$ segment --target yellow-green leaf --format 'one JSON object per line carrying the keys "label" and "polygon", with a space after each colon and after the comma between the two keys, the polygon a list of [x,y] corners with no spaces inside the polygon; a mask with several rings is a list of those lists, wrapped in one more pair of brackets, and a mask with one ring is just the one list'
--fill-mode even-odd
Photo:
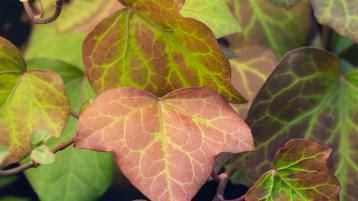
{"label": "yellow-green leaf", "polygon": [[69,114],[69,102],[65,91],[63,82],[61,78],[53,72],[45,70],[26,70],[26,65],[19,51],[8,41],[0,37],[0,73],[0,144],[8,146],[9,154],[3,165],[19,161],[31,152],[31,142],[30,144],[31,133],[37,129],[44,128],[48,129],[54,137],[59,137],[67,121]]}
{"label": "yellow-green leaf", "polygon": [[203,0],[186,0],[180,12],[182,16],[196,19],[202,22],[208,26],[214,33],[217,38],[219,38],[237,32],[241,32],[241,27],[239,23],[231,13],[230,10],[224,0],[209,0],[211,1]]}

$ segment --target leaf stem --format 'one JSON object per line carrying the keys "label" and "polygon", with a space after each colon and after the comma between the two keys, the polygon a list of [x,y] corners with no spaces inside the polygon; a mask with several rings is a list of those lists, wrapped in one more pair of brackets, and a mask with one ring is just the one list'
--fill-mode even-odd
{"label": "leaf stem", "polygon": [[[212,177],[216,180],[220,181],[219,182],[218,188],[215,196],[213,200],[214,201],[230,201],[224,199],[224,195],[225,189],[229,181],[231,176],[235,173],[237,169],[235,165],[233,165],[229,167],[225,172],[218,175],[217,175],[214,173],[212,173]],[[236,199],[232,201],[241,201]]]}
{"label": "leaf stem", "polygon": [[71,110],[70,113],[71,116],[77,119],[79,119],[79,113],[76,112]]}
{"label": "leaf stem", "polygon": [[[22,172],[28,169],[37,167],[40,165],[34,161],[30,161],[32,162],[27,163],[11,169],[4,170],[0,170],[0,177],[11,176]],[[52,151],[54,153],[61,151],[70,146],[74,143],[74,138],[71,139],[53,148]]]}
{"label": "leaf stem", "polygon": [[29,17],[34,23],[39,24],[46,24],[50,23],[54,21],[60,16],[62,9],[62,8],[64,1],[62,0],[56,0],[55,3],[55,11],[52,16],[51,16],[47,18],[43,18],[43,7],[41,3],[41,12],[38,16],[33,10],[33,9],[30,4],[29,0],[20,0],[23,4],[25,11]]}

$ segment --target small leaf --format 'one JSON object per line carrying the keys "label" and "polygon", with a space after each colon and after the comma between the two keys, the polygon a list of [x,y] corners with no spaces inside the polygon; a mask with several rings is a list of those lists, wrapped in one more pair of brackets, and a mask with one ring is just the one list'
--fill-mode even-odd
{"label": "small leaf", "polygon": [[291,7],[300,1],[301,0],[267,0],[270,2],[277,5],[282,7],[289,8]]}
{"label": "small leaf", "polygon": [[307,140],[294,139],[290,141],[282,148],[278,150],[275,156],[273,167],[274,169],[262,175],[256,183],[247,193],[245,197],[245,201],[255,201],[268,200],[277,201],[281,200],[290,201],[295,201],[299,200],[306,201],[339,201],[338,196],[340,188],[339,183],[331,170],[327,166],[327,160],[332,150]]}
{"label": "small leaf", "polygon": [[287,51],[288,51],[301,46],[306,43],[310,28],[311,20],[311,8],[309,0],[302,0],[289,9],[284,8],[274,5],[267,0],[227,0],[234,14],[239,21],[244,31],[239,36],[243,38],[231,37],[229,39],[230,43],[238,47],[240,46],[241,41],[245,43],[249,42],[250,43],[271,48],[280,59]]}
{"label": "small leaf", "polygon": [[218,38],[234,33],[241,32],[241,27],[238,21],[234,17],[231,13],[230,10],[224,0],[209,0],[211,1],[203,0],[185,0],[183,7],[180,12],[181,15],[185,17],[197,19],[207,25],[214,33],[217,38]]}
{"label": "small leaf", "polygon": [[358,170],[353,167],[358,166],[358,160],[356,156],[358,140],[357,116],[358,112],[358,70],[354,69],[343,74],[340,69],[340,59],[327,51],[313,48],[300,48],[289,53],[281,60],[256,97],[248,114],[247,123],[251,126],[257,147],[256,151],[241,157],[239,163],[240,168],[253,178],[256,178],[271,168],[271,164],[275,151],[291,138],[303,138],[313,140],[330,147],[334,147],[331,163],[340,182],[341,186],[340,199],[345,200],[355,200],[356,196],[358,179]]}
{"label": "small leaf", "polygon": [[31,144],[33,148],[34,148],[40,145],[48,140],[53,136],[48,129],[46,129],[40,128],[31,133]]}
{"label": "small leaf", "polygon": [[320,23],[327,25],[331,27],[340,34],[345,36],[358,43],[358,34],[357,30],[358,24],[358,0],[311,0],[313,7],[315,15]]}
{"label": "small leaf", "polygon": [[222,152],[229,152],[238,153],[253,150],[253,141],[250,130],[245,123],[231,108],[220,95],[207,88],[190,88],[177,90],[161,98],[142,90],[131,88],[119,88],[105,92],[95,99],[92,104],[80,117],[75,145],[78,148],[84,148],[99,151],[113,152],[118,164],[123,172],[133,184],[151,200],[161,201],[190,200],[209,177],[217,155]]}
{"label": "small leaf", "polygon": [[46,128],[55,137],[59,137],[66,124],[69,114],[69,102],[62,79],[56,74],[50,71],[37,69],[27,70],[26,65],[19,51],[15,46],[5,39],[0,37],[0,122],[0,144],[8,146],[9,151],[9,155],[3,165],[5,166],[12,163],[17,162],[22,159],[31,152],[31,133],[36,130],[42,128]]}
{"label": "small leaf", "polygon": [[30,155],[31,159],[37,163],[42,164],[40,165],[45,165],[53,163],[55,160],[55,156],[53,152],[46,146],[44,145],[42,145],[38,147],[34,149],[33,149]]}
{"label": "small leaf", "polygon": [[146,90],[160,96],[179,88],[195,86],[200,86],[212,88],[226,97],[228,101],[238,103],[246,101],[230,84],[230,65],[228,60],[221,51],[213,33],[201,22],[191,19],[182,17],[179,13],[182,1],[148,0],[133,1],[122,1],[128,8],[119,11],[102,21],[86,38],[83,48],[83,56],[88,78],[95,90],[98,94],[117,87],[134,87]]}
{"label": "small leaf", "polygon": [[245,119],[248,111],[252,103],[258,92],[266,80],[274,69],[277,61],[275,54],[268,48],[261,47],[247,44],[233,50],[237,56],[235,58],[230,60],[232,68],[232,76],[231,81],[236,90],[242,92],[243,96],[247,98],[248,102],[249,103],[243,104],[234,105],[234,109],[237,110],[242,118]]}
{"label": "small leaf", "polygon": [[4,145],[1,145],[0,143],[0,165],[4,162],[6,158],[9,154],[8,148]]}

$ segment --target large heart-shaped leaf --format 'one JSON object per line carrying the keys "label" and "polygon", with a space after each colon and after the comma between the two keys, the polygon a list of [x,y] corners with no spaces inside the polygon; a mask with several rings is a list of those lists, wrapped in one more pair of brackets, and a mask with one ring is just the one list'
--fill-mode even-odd
{"label": "large heart-shaped leaf", "polygon": [[233,107],[237,110],[241,117],[245,119],[248,111],[254,99],[262,86],[274,69],[276,65],[277,60],[275,55],[269,48],[261,47],[247,44],[233,50],[237,54],[236,58],[230,60],[231,65],[232,69],[232,76],[231,81],[236,90],[241,91],[244,97],[246,97],[249,103],[236,105]]}
{"label": "large heart-shaped leaf", "polygon": [[232,14],[230,10],[224,0],[213,0],[209,1],[205,0],[185,0],[183,7],[179,13],[185,17],[188,17],[196,19],[206,24],[214,33],[217,38],[219,38],[237,32],[241,32],[241,27],[239,23]]}
{"label": "large heart-shaped leaf", "polygon": [[[112,159],[110,154],[94,152],[87,150],[80,150],[69,147],[62,151],[56,154],[56,161],[52,164],[40,167],[26,171],[26,176],[42,201],[82,201],[95,200],[103,194],[111,184],[112,176]],[[95,97],[95,94],[89,83],[85,77],[83,71],[72,65],[57,60],[47,59],[32,59],[27,62],[29,67],[34,67],[48,69],[52,70],[58,73],[63,79],[71,101],[71,107],[73,111],[78,111],[82,104],[91,98]],[[73,118],[71,118],[60,138],[51,140],[47,143],[51,147],[57,145],[74,137],[76,133],[77,121]]]}
{"label": "large heart-shaped leaf", "polygon": [[268,200],[272,201],[276,200],[293,201],[338,201],[339,188],[339,183],[331,170],[327,167],[327,160],[331,152],[331,149],[322,146],[313,142],[305,140],[295,139],[290,141],[276,153],[273,165],[274,169],[262,175],[256,183],[247,193],[245,197],[245,201],[259,201]]}
{"label": "large heart-shaped leaf", "polygon": [[[230,6],[233,12],[239,21],[243,29],[242,36],[244,42],[249,42],[265,46],[272,48],[278,57],[281,57],[288,51],[301,46],[305,44],[308,36],[311,18],[311,10],[309,0],[302,0],[289,9],[284,8],[274,5],[267,0],[228,0]],[[234,44],[241,40],[234,38],[229,41]]]}
{"label": "large heart-shaped leaf", "polygon": [[287,140],[294,138],[308,138],[329,146],[333,148],[332,160],[331,164],[335,167],[336,175],[340,181],[342,189],[340,196],[342,200],[355,200],[358,192],[358,170],[354,167],[358,166],[358,160],[356,156],[358,140],[358,129],[357,125],[358,119],[358,70],[353,70],[344,74],[340,72],[340,60],[335,56],[322,50],[311,48],[304,48],[290,52],[276,68],[257,96],[248,115],[247,122],[252,128],[257,146],[256,152],[241,159],[240,165],[249,174],[255,178],[270,168],[270,162],[273,158],[275,150],[282,146]]}
{"label": "large heart-shaped leaf", "polygon": [[247,126],[222,97],[210,89],[204,88],[188,88],[175,91],[161,98],[142,90],[131,88],[119,88],[105,92],[96,99],[88,109],[83,112],[80,118],[75,146],[79,148],[85,148],[99,151],[114,152],[118,164],[123,172],[135,186],[151,200],[162,201],[189,201],[205,182],[209,176],[215,161],[215,156],[222,152],[232,152],[236,153],[253,150],[253,141],[250,130]]}
{"label": "large heart-shaped leaf", "polygon": [[69,114],[69,104],[62,79],[53,72],[45,70],[26,70],[26,64],[17,48],[8,41],[0,37],[0,143],[8,147],[9,154],[3,165],[6,165],[20,160],[31,152],[30,136],[32,132],[38,129],[45,128],[49,130],[54,137],[59,137],[67,121]]}
{"label": "large heart-shaped leaf", "polygon": [[83,53],[87,74],[92,85],[98,94],[110,89],[122,86],[129,86],[144,89],[160,96],[179,88],[194,86],[203,86],[211,88],[222,94],[231,102],[242,103],[243,99],[230,84],[230,65],[225,55],[221,52],[214,35],[205,25],[198,21],[182,17],[179,13],[182,1],[147,0],[127,1],[122,0],[123,4],[129,7],[119,11],[103,21],[89,34],[84,43]]}
{"label": "large heart-shaped leaf", "polygon": [[341,34],[345,36],[358,43],[358,31],[357,33],[358,25],[358,0],[311,0],[314,9],[315,15],[320,23],[327,25],[331,27],[336,31]]}

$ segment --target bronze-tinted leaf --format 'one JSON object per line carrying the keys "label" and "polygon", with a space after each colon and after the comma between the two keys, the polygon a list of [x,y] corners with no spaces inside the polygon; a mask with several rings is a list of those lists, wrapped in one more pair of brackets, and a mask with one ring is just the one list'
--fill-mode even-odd
{"label": "bronze-tinted leaf", "polygon": [[332,150],[307,140],[295,139],[290,141],[282,148],[277,151],[275,157],[272,170],[262,175],[260,179],[256,183],[247,193],[245,197],[245,201],[262,201],[266,200],[275,201],[339,201],[338,196],[340,188],[339,183],[337,179],[327,165],[327,160]]}
{"label": "bronze-tinted leaf", "polygon": [[244,104],[233,105],[234,109],[238,111],[241,117],[245,119],[248,111],[252,103],[258,92],[268,77],[272,72],[276,65],[277,60],[275,54],[268,48],[256,46],[249,44],[247,44],[233,50],[237,54],[236,58],[230,60],[231,65],[232,69],[232,76],[231,81],[236,90],[242,92],[242,95],[248,99],[248,103]]}
{"label": "bronze-tinted leaf", "polygon": [[289,9],[284,8],[274,5],[267,0],[228,0],[233,12],[239,21],[243,29],[242,38],[235,37],[231,37],[230,40],[232,44],[238,44],[240,47],[240,42],[249,42],[264,46],[269,47],[275,52],[278,57],[281,57],[288,51],[301,46],[305,44],[307,39],[311,22],[311,8],[309,0],[302,0]]}
{"label": "bronze-tinted leaf", "polygon": [[336,175],[340,181],[342,190],[340,196],[342,200],[353,201],[358,197],[358,170],[354,167],[358,166],[358,158],[355,154],[358,150],[358,129],[357,125],[358,103],[358,69],[344,73],[340,73],[340,61],[338,57],[323,50],[312,48],[301,48],[293,51],[286,55],[276,68],[256,97],[249,112],[247,120],[252,129],[257,147],[255,153],[247,155],[240,160],[240,166],[254,179],[271,168],[271,162],[277,149],[290,139],[295,138],[303,138],[310,139],[333,148],[331,164],[335,171]]}
{"label": "bronze-tinted leaf", "polygon": [[177,90],[161,98],[142,90],[131,88],[117,88],[104,93],[94,100],[91,106],[83,112],[80,118],[75,146],[79,148],[84,148],[99,151],[114,152],[118,164],[123,172],[135,186],[151,200],[160,201],[189,201],[209,177],[217,155],[222,152],[231,152],[236,153],[253,150],[253,141],[250,130],[245,123],[231,108],[222,96],[207,88],[190,88]]}
{"label": "bronze-tinted leaf", "polygon": [[194,86],[205,86],[213,89],[224,95],[230,102],[243,103],[243,99],[230,84],[230,63],[220,50],[213,33],[201,22],[191,19],[182,17],[179,13],[181,6],[180,1],[172,1],[162,0],[158,2],[153,0],[122,1],[130,8],[120,10],[100,23],[87,37],[84,43],[83,55],[87,73],[90,81],[97,93],[101,93],[112,88],[129,86],[148,90],[160,96],[179,88]]}

